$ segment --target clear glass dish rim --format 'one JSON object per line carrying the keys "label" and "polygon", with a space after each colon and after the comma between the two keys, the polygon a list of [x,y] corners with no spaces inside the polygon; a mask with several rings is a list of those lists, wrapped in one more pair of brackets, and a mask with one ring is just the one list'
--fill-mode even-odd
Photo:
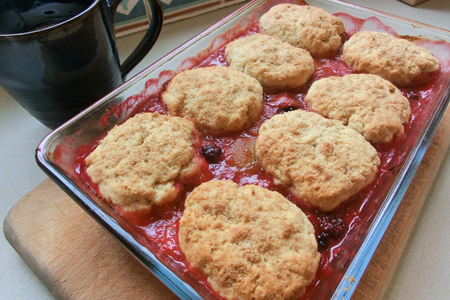
{"label": "clear glass dish rim", "polygon": [[[71,179],[54,164],[50,158],[50,144],[59,137],[64,130],[104,105],[130,87],[139,82],[148,74],[162,66],[168,61],[182,52],[186,49],[225,24],[264,3],[266,0],[253,0],[172,51],[136,75],[81,113],[46,136],[39,144],[36,150],[36,161],[46,174],[92,217],[123,245],[134,257],[159,279],[181,299],[203,299],[190,285],[186,283],[156,258],[154,254],[139,243],[112,218],[108,215],[86,194],[76,185],[72,183]],[[445,89],[436,109],[418,139],[388,194],[369,230],[365,239],[334,293],[331,299],[350,299],[382,237],[395,213],[437,129],[450,101],[450,83]],[[380,16],[418,26],[448,36],[450,42],[450,31],[365,7],[337,0],[319,0],[317,1],[333,3],[345,7],[363,11],[376,16]]]}

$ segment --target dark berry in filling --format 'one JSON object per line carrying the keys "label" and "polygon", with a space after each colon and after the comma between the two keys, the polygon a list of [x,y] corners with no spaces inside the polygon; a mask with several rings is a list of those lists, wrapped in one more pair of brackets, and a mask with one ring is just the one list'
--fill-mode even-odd
{"label": "dark berry in filling", "polygon": [[282,114],[285,113],[292,111],[298,110],[299,108],[291,106],[292,107],[286,107],[282,109],[280,113]]}
{"label": "dark berry in filling", "polygon": [[200,151],[201,154],[205,159],[208,163],[217,163],[220,158],[222,153],[222,149],[220,147],[212,145],[209,145],[202,147]]}

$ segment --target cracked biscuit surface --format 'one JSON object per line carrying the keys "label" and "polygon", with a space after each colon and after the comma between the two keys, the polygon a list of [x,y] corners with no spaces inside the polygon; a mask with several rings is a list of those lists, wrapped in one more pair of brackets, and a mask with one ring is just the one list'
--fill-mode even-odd
{"label": "cracked biscuit surface", "polygon": [[398,87],[406,86],[421,74],[439,70],[440,65],[438,60],[426,49],[404,39],[398,38],[386,33],[371,31],[362,31],[353,35],[348,41],[344,43],[342,56],[345,63],[356,72],[375,74],[391,82]]}
{"label": "cracked biscuit surface", "polygon": [[181,72],[174,77],[169,83],[166,90],[162,95],[162,99],[171,114],[191,119],[202,130],[211,130],[224,133],[246,129],[259,118],[262,109],[263,99],[263,91],[262,87],[257,80],[243,73],[227,67],[218,66],[216,67],[198,68]]}
{"label": "cracked biscuit surface", "polygon": [[341,77],[330,77],[318,80],[312,84],[305,98],[305,100],[310,110],[316,112],[325,117],[339,120],[349,127],[357,131],[363,135],[365,139],[373,143],[377,143],[388,142],[395,136],[402,134],[405,130],[403,124],[408,121],[411,111],[408,99],[402,95],[401,91],[391,83],[376,75],[364,74],[353,74]]}
{"label": "cracked biscuit surface", "polygon": [[192,147],[194,126],[190,121],[177,117],[166,116],[155,113],[142,113],[111,129],[106,136],[86,159],[87,173],[98,186],[103,197],[118,205],[127,211],[135,211],[141,209],[148,209],[153,205],[157,205],[174,200],[177,196],[179,188],[175,184],[175,180],[183,176],[190,176],[199,171],[200,165],[196,158]]}
{"label": "cracked biscuit surface", "polygon": [[303,49],[295,47],[270,36],[257,33],[253,35],[238,39],[228,44],[225,50],[226,59],[230,63],[230,67],[236,70],[244,73],[256,79],[265,87],[281,89],[284,88],[294,88],[303,86],[314,72],[314,62],[309,52]]}
{"label": "cracked biscuit surface", "polygon": [[209,181],[199,186],[186,198],[186,208],[180,221],[179,239],[181,248],[191,264],[206,273],[209,282],[220,295],[230,300],[289,299],[297,299],[304,291],[306,286],[313,280],[320,260],[313,226],[302,211],[280,194],[255,185],[239,186],[231,181]]}
{"label": "cracked biscuit surface", "polygon": [[342,20],[330,14],[321,8],[305,5],[301,6],[292,4],[278,4],[272,8],[260,18],[260,27],[264,33],[275,37],[294,46],[308,50],[313,57],[320,58],[334,55],[339,51],[341,44],[341,39],[340,35],[344,33],[344,26]]}
{"label": "cracked biscuit surface", "polygon": [[354,130],[345,126],[339,121],[325,118],[316,113],[297,110],[272,117],[261,126],[256,144],[256,154],[262,166],[274,179],[275,183],[288,187],[295,193],[309,203],[323,211],[331,211],[350,197],[358,192],[373,180],[377,172],[380,162],[377,152],[373,146]]}

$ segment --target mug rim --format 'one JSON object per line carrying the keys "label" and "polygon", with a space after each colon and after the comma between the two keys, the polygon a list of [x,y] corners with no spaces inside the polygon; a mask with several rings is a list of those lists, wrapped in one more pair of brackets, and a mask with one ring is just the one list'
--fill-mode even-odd
{"label": "mug rim", "polygon": [[0,40],[8,40],[18,38],[26,38],[43,34],[46,34],[54,30],[60,29],[60,27],[64,27],[78,20],[83,18],[96,7],[98,6],[101,0],[94,0],[87,8],[78,14],[68,19],[58,23],[56,23],[47,27],[19,33],[3,34],[0,33]]}

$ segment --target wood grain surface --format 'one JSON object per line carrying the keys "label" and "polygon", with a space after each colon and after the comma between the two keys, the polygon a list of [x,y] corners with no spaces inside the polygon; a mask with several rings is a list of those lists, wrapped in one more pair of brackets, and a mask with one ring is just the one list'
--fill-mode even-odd
{"label": "wood grain surface", "polygon": [[30,267],[56,298],[62,299],[177,299],[177,297],[133,257],[109,234],[86,213],[53,182],[47,179],[17,203],[9,213],[4,223],[5,236],[11,244]]}
{"label": "wood grain surface", "polygon": [[[176,296],[129,254],[120,244],[89,216],[56,185],[48,178],[22,199],[12,208],[4,222],[4,229],[6,238],[35,273],[44,283],[57,299],[176,299]],[[409,188],[354,294],[352,299],[364,300],[381,299],[385,291],[403,250],[450,141],[450,110],[447,110],[424,158]]]}

